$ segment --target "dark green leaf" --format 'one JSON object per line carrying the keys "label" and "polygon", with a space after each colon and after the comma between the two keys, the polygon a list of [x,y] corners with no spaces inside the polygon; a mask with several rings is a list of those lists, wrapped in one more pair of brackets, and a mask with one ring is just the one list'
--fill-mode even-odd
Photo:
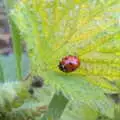
{"label": "dark green leaf", "polygon": [[59,93],[54,95],[52,100],[48,108],[48,112],[45,114],[41,120],[59,120],[62,114],[63,113],[66,106],[68,102],[68,100],[61,92]]}
{"label": "dark green leaf", "polygon": [[3,69],[1,63],[0,66],[0,81],[3,82],[4,82],[4,74]]}

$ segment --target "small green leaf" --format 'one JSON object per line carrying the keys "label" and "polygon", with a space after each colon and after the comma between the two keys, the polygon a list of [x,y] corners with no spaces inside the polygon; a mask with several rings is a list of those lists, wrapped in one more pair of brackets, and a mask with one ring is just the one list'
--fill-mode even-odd
{"label": "small green leaf", "polygon": [[116,104],[118,105],[115,105],[115,113],[114,111],[115,115],[114,120],[120,120],[120,105]]}
{"label": "small green leaf", "polygon": [[1,63],[0,66],[0,82],[4,82],[4,73]]}
{"label": "small green leaf", "polygon": [[49,105],[47,113],[45,114],[41,120],[59,120],[62,114],[63,113],[66,106],[69,100],[60,92],[58,93],[56,93],[53,97],[50,104]]}

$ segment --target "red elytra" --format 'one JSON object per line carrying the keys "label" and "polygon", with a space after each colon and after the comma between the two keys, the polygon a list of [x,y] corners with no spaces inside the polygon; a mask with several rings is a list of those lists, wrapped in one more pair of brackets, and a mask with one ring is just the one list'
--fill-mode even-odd
{"label": "red elytra", "polygon": [[80,65],[80,61],[78,57],[70,55],[68,56],[63,57],[61,61],[60,61],[58,66],[61,71],[66,72],[66,73],[75,71]]}

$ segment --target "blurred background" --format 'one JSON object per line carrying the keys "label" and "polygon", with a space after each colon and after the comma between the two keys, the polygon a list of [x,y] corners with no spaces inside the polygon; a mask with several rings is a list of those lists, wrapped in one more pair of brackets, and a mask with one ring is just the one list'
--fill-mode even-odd
{"label": "blurred background", "polygon": [[[0,67],[2,68],[2,72],[5,72],[3,73],[4,75],[4,79],[8,81],[11,80],[15,80],[17,79],[16,74],[16,70],[15,57],[13,53],[12,44],[12,40],[11,38],[9,26],[6,13],[4,7],[3,1],[1,0],[0,1]],[[27,72],[28,72],[29,66],[29,62],[25,48],[25,43],[23,43],[25,42],[21,43],[23,51],[23,59],[21,65],[22,63],[23,69],[23,75],[24,77]]]}

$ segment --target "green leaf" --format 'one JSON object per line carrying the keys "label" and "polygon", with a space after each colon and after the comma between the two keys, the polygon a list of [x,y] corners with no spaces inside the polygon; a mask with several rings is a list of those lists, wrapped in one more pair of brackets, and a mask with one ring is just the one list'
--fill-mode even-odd
{"label": "green leaf", "polygon": [[61,116],[64,111],[64,109],[65,109],[67,104],[69,100],[60,92],[58,93],[56,93],[53,97],[49,105],[47,113],[45,113],[45,115],[40,119],[43,120],[59,120]]}
{"label": "green leaf", "polygon": [[116,104],[115,107],[115,112],[114,110],[115,115],[114,116],[114,120],[120,120],[120,105],[118,104]]}
{"label": "green leaf", "polygon": [[1,63],[0,66],[0,82],[4,82],[5,81],[4,77],[4,73]]}
{"label": "green leaf", "polygon": [[[32,74],[42,76],[46,84],[51,85],[54,89],[58,91],[62,91],[64,95],[72,100],[77,101],[81,101],[95,108],[108,116],[113,117],[113,104],[107,100],[107,99],[104,95],[104,91],[100,87],[104,88],[110,92],[118,92],[119,90],[116,85],[112,84],[113,80],[120,80],[120,73],[119,69],[120,65],[119,58],[116,54],[116,51],[120,53],[120,49],[117,48],[118,40],[114,47],[116,48],[114,52],[111,53],[109,48],[108,53],[102,52],[106,50],[101,47],[113,40],[114,42],[119,33],[119,26],[115,19],[111,13],[111,9],[119,5],[120,1],[116,0],[107,1],[101,4],[90,1],[82,1],[82,2],[70,0],[61,2],[54,0],[50,1],[46,0],[41,1],[33,0],[26,0],[17,3],[15,7],[10,14],[18,27],[22,33],[27,43],[28,51],[32,65]],[[79,57],[81,64],[78,70],[68,74],[60,71],[58,67],[60,61],[63,57],[68,55],[73,55]],[[99,87],[94,87],[93,83]],[[109,110],[106,108],[110,108]]]}
{"label": "green leaf", "polygon": [[70,104],[69,104],[68,108],[63,115],[61,120],[96,120],[97,116],[98,116],[98,112],[97,111],[93,109],[89,106],[86,104],[81,103],[77,103],[77,104],[72,103]]}

